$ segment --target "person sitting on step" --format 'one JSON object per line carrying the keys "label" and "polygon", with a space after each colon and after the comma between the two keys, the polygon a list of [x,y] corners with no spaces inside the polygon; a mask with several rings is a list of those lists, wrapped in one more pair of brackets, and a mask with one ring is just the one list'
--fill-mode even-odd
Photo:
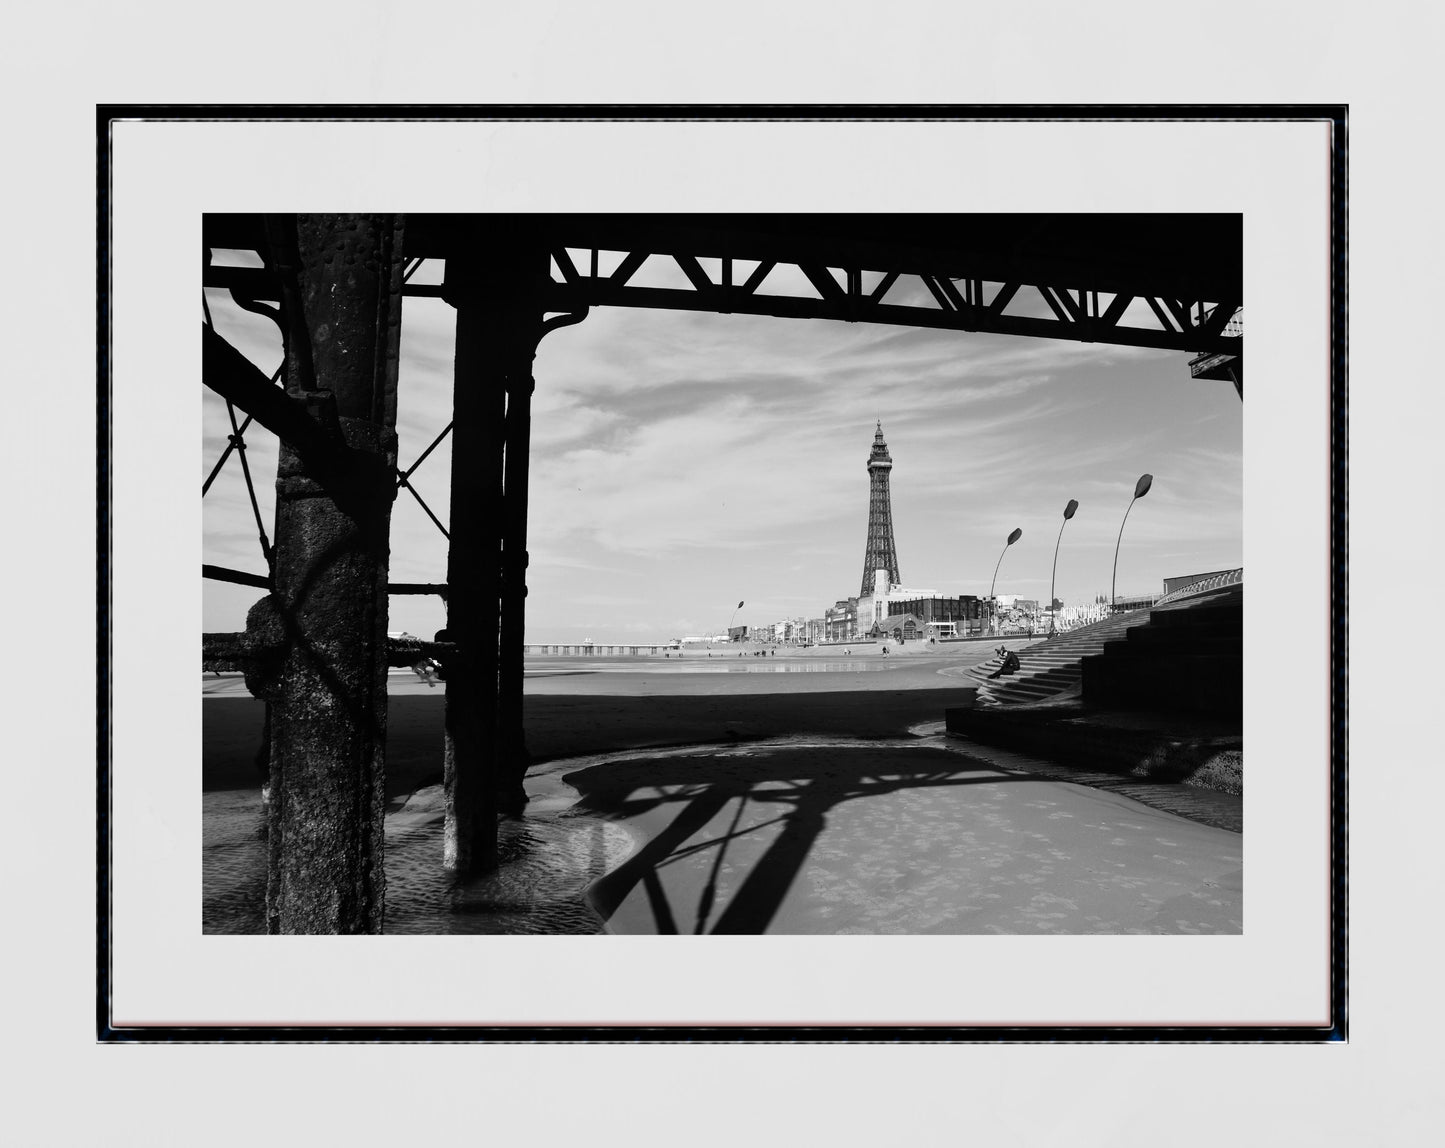
{"label": "person sitting on step", "polygon": [[988,675],[989,679],[994,679],[1006,674],[1015,673],[1020,667],[1019,659],[1016,653],[1001,646],[995,651],[1001,658],[1001,664],[992,674]]}

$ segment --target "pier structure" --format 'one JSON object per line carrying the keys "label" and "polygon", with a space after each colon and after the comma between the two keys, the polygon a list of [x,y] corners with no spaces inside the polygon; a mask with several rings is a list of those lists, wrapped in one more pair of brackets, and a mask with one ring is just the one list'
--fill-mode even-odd
{"label": "pier structure", "polygon": [[[265,573],[205,565],[203,576],[265,589],[242,634],[204,636],[203,665],[245,670],[248,686],[272,707],[268,931],[283,933],[378,932],[385,888],[381,831],[386,669],[425,654],[441,662],[445,683],[446,865],[464,873],[497,865],[497,817],[520,810],[527,757],[522,722],[532,364],[540,339],[605,305],[822,319],[1111,343],[1228,357],[1242,399],[1242,331],[1227,326],[1242,304],[1242,223],[1239,215],[1160,215],[768,216],[205,215],[201,282],[278,323],[284,343],[283,367],[270,379],[204,323],[203,382],[226,399],[234,433],[203,492],[231,454],[246,468],[244,435],[254,422],[282,439],[273,543],[254,507]],[[452,416],[420,458],[402,471],[396,454],[397,350],[405,297],[440,297],[457,310]],[[450,543],[445,582],[404,585],[388,581],[390,508],[401,489],[416,499]],[[439,594],[447,604],[447,626],[430,642],[387,640],[390,595]],[[450,519],[445,525],[416,490],[412,474],[447,435],[453,436]],[[640,286],[632,279],[649,258],[676,267],[686,286]],[[801,274],[813,298],[771,289],[768,278],[777,267]],[[428,258],[445,261],[441,285],[410,283],[411,273]],[[880,428],[870,472],[886,497],[889,460]],[[253,266],[221,266],[211,257],[218,249],[253,253]],[[887,514],[889,561],[876,567],[898,573]]]}
{"label": "pier structure", "polygon": [[526,656],[541,656],[552,655],[609,657],[636,656],[650,656],[659,654],[680,652],[682,648],[679,644],[666,642],[646,643],[619,643],[586,641],[579,643],[527,643],[523,649]]}

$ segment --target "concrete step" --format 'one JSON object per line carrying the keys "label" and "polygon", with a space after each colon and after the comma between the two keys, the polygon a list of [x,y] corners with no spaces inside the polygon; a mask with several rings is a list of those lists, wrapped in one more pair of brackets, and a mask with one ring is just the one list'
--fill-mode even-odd
{"label": "concrete step", "polygon": [[1213,654],[1241,657],[1243,652],[1243,635],[1203,635],[1184,632],[1171,632],[1169,638],[1157,637],[1140,641],[1129,640],[1118,644],[1118,648],[1106,651],[1114,655],[1126,657],[1149,657],[1177,653]]}
{"label": "concrete step", "polygon": [[1021,668],[1013,674],[996,678],[989,677],[1000,667],[1001,659],[995,656],[965,670],[963,676],[978,687],[977,704],[981,706],[1007,705],[1043,700],[1079,686],[1082,675],[1081,665],[1085,658],[1101,654],[1110,640],[1119,640],[1148,621],[1148,612],[1142,611],[1110,618],[1070,634],[1042,640],[1016,651]]}
{"label": "concrete step", "polygon": [[998,704],[1021,704],[1027,702],[1036,702],[1054,698],[1059,695],[1059,691],[1050,689],[1033,689],[1020,685],[996,692],[993,696],[993,701]]}
{"label": "concrete step", "polygon": [[[945,711],[947,733],[986,745],[998,746],[1054,762],[1085,784],[1100,784],[1094,770],[1120,778],[1124,795],[1150,803],[1151,794],[1166,802],[1159,807],[1238,832],[1242,830],[1242,803],[1236,793],[1226,794],[1194,787],[1205,781],[1211,764],[1231,755],[1237,760],[1243,749],[1238,721],[1201,716],[1161,720],[1154,714],[1123,714],[1090,710],[1073,702],[1025,710],[1001,706],[986,708],[950,708]],[[1185,786],[1169,783],[1194,782]]]}
{"label": "concrete step", "polygon": [[1153,626],[1139,627],[1129,631],[1121,640],[1135,644],[1167,644],[1180,641],[1199,640],[1242,640],[1242,618],[1237,616],[1224,623],[1193,626]]}
{"label": "concrete step", "polygon": [[1130,638],[1108,643],[1096,656],[1135,658],[1161,657],[1176,653],[1241,657],[1243,650],[1243,635],[1199,635],[1184,631],[1167,631],[1166,635],[1137,640]]}
{"label": "concrete step", "polygon": [[1083,664],[1082,685],[1084,698],[1093,703],[1175,711],[1233,713],[1242,712],[1243,702],[1242,658],[1230,655],[1152,653],[1137,657],[1106,655],[1086,659]]}
{"label": "concrete step", "polygon": [[1166,709],[1236,713],[1242,705],[1242,586],[1235,585],[1152,610],[1117,615],[1086,628],[1016,650],[1021,667],[1014,674],[991,679],[1001,662],[996,656],[966,670],[964,676],[978,688],[977,704],[982,707],[1002,707],[1044,700],[1073,689],[1111,699],[1114,704],[1140,704]]}
{"label": "concrete step", "polygon": [[1218,605],[1203,605],[1192,608],[1171,607],[1154,611],[1149,624],[1155,628],[1201,626],[1215,624],[1223,625],[1232,624],[1243,617],[1242,599],[1236,602]]}

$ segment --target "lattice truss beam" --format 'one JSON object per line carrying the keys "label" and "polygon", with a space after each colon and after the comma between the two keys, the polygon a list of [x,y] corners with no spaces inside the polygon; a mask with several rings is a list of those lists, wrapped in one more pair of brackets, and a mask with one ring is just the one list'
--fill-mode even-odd
{"label": "lattice truss beam", "polygon": [[[611,252],[594,248],[577,251],[558,247],[551,254],[561,282],[553,281],[558,309],[578,303],[809,318],[1051,338],[1200,352],[1240,353],[1241,332],[1225,330],[1239,306],[1239,300],[1182,299],[1170,296],[1104,292],[1055,282],[989,281],[979,277],[834,266],[812,261],[745,261],[721,256],[704,262],[694,255],[638,250]],[[675,286],[639,285],[635,277],[648,261],[677,269],[686,282]],[[774,278],[786,283],[806,283],[815,297],[767,290]]]}
{"label": "lattice truss beam", "polygon": [[[802,260],[746,260],[635,248],[627,251],[553,246],[554,276],[543,293],[547,310],[562,312],[589,306],[613,306],[838,320],[1159,348],[1192,353],[1242,354],[1242,330],[1230,321],[1241,306],[1238,299],[1181,298],[1174,294],[1111,292],[1054,281],[1001,280],[939,272],[912,272]],[[207,271],[207,284],[230,287],[254,299],[272,294],[265,271],[218,267]],[[409,283],[404,292],[411,296],[441,296],[441,286]]]}
{"label": "lattice truss beam", "polygon": [[[407,255],[445,261],[481,258],[497,235],[524,240],[551,254],[552,274],[542,286],[548,311],[575,312],[586,306],[621,306],[865,322],[1163,348],[1196,354],[1241,354],[1243,333],[1229,322],[1243,304],[1242,219],[1231,214],[687,215],[450,215],[421,213],[407,215]],[[207,215],[204,241],[211,247],[254,251],[264,246],[262,216]],[[274,298],[275,286],[264,269],[210,267],[207,284],[237,287],[252,299]],[[409,282],[406,294],[440,296],[442,287]]]}
{"label": "lattice truss beam", "polygon": [[[410,281],[423,259],[446,260],[486,249],[485,236],[498,227],[526,231],[551,255],[551,277],[533,287],[548,312],[578,313],[591,306],[617,306],[860,322],[1158,348],[1192,353],[1195,377],[1230,377],[1241,387],[1243,332],[1238,219],[1225,216],[892,217],[632,216],[452,216],[408,215],[406,296],[440,297],[444,287]],[[253,370],[229,373],[236,390],[226,397],[249,416],[236,425],[216,472],[233,452],[241,455],[251,418],[279,434],[314,432],[315,424],[286,409],[283,389]],[[279,280],[259,253],[252,266],[224,266],[207,260],[202,279],[207,287],[229,289],[239,306],[267,314],[280,298]],[[261,216],[206,216],[206,247],[260,253],[264,247]],[[410,469],[396,472],[398,489],[406,489],[443,533],[447,531],[411,481],[416,467],[447,434],[449,426]],[[439,585],[393,587],[393,592],[437,593]],[[269,566],[268,543],[257,513],[258,535]],[[212,578],[238,574],[211,568]]]}

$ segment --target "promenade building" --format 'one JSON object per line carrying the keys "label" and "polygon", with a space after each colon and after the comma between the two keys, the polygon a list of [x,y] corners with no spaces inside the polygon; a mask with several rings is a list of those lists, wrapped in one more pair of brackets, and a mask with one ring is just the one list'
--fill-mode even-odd
{"label": "promenade building", "polygon": [[862,638],[877,637],[884,632],[891,602],[938,597],[938,592],[932,589],[910,588],[891,583],[887,579],[887,572],[880,568],[874,572],[874,581],[870,592],[858,600],[857,637]]}
{"label": "promenade building", "polygon": [[838,600],[833,606],[825,609],[823,619],[824,623],[825,639],[830,642],[856,640],[859,597],[851,597]]}
{"label": "promenade building", "polygon": [[964,636],[982,631],[987,626],[987,611],[983,600],[975,596],[966,595],[955,598],[939,597],[895,597],[889,599],[884,627],[890,632],[905,625],[907,619],[912,619],[919,636],[931,638]]}

